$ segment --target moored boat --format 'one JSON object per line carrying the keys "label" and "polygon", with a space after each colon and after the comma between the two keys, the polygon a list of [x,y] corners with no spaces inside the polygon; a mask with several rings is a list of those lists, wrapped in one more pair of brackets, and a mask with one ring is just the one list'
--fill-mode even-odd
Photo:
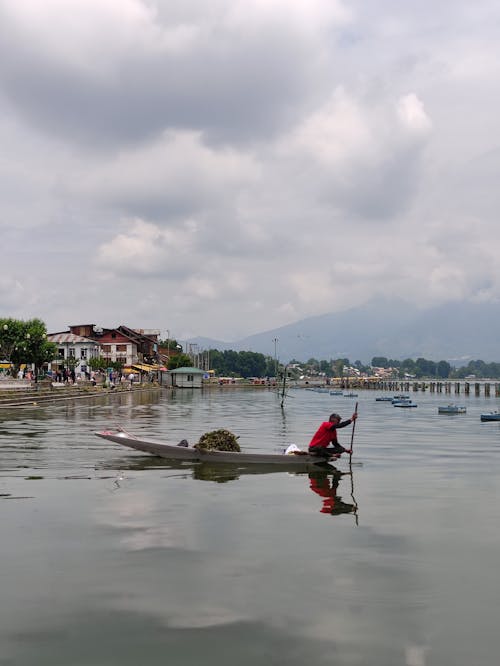
{"label": "moored boat", "polygon": [[439,406],[438,409],[438,413],[441,414],[465,414],[466,412],[466,407],[464,406],[460,406],[452,404],[451,405],[443,406]]}
{"label": "moored boat", "polygon": [[394,401],[393,399],[392,403],[394,407],[405,408],[410,408],[414,407],[414,408],[418,406],[417,404],[412,402],[412,400],[408,399],[404,399],[406,400],[400,400]]}
{"label": "moored boat", "polygon": [[491,412],[487,413],[482,413],[480,416],[480,420],[484,422],[491,421],[500,421],[500,412],[496,411]]}
{"label": "moored boat", "polygon": [[153,439],[143,439],[122,430],[112,431],[106,430],[94,434],[103,439],[143,452],[171,460],[181,460],[195,462],[226,463],[233,463],[246,465],[255,464],[278,465],[284,467],[324,466],[341,457],[337,455],[331,457],[328,461],[320,457],[312,455],[293,446],[286,450],[293,449],[291,453],[278,453],[274,454],[258,453],[248,453],[232,451],[219,451],[215,450],[201,451],[192,446],[172,445]]}
{"label": "moored boat", "polygon": [[393,403],[403,401],[411,401],[411,399],[409,395],[405,395],[401,394],[402,395],[395,395],[391,398],[391,402]]}
{"label": "moored boat", "polygon": [[393,401],[393,398],[389,396],[384,396],[386,397],[379,397],[375,398],[376,401],[391,402]]}

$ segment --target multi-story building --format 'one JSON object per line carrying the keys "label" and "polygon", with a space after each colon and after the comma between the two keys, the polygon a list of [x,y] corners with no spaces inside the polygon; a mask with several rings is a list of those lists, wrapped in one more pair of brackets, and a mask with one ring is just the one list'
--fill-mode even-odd
{"label": "multi-story building", "polygon": [[67,331],[47,335],[48,341],[55,343],[58,349],[58,355],[49,365],[51,370],[61,370],[70,364],[70,359],[73,360],[75,373],[84,373],[88,371],[88,363],[91,358],[98,358],[100,355],[100,349],[98,344],[92,339]]}
{"label": "multi-story building", "polygon": [[68,359],[77,359],[78,363],[75,367],[75,372],[86,372],[88,368],[88,359],[95,357],[101,357],[110,363],[119,362],[126,368],[137,366],[139,370],[147,370],[147,364],[158,364],[158,339],[161,331],[156,330],[132,329],[123,325],[113,329],[100,327],[93,324],[69,325],[69,331],[55,333],[48,335],[48,339],[58,345],[59,356],[52,363],[53,369],[61,368],[68,365]]}

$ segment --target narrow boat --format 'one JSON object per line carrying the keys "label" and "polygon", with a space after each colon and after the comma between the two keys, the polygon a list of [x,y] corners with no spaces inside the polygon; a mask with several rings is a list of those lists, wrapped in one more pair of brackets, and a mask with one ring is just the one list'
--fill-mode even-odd
{"label": "narrow boat", "polygon": [[376,401],[391,402],[393,401],[393,398],[389,396],[385,396],[387,397],[379,397],[375,398]]}
{"label": "narrow boat", "polygon": [[338,395],[343,395],[343,391],[341,390],[330,390],[329,394],[333,396]]}
{"label": "narrow boat", "polygon": [[461,406],[455,405],[451,405],[443,406],[439,406],[438,409],[438,413],[441,414],[462,414],[466,413],[466,408],[465,406]]}
{"label": "narrow boat", "polygon": [[496,411],[493,412],[485,413],[480,414],[480,420],[484,422],[491,421],[500,421],[500,412]]}
{"label": "narrow boat", "polygon": [[345,393],[344,392],[343,397],[353,398],[354,397],[358,397],[358,394],[356,393]]}
{"label": "narrow boat", "polygon": [[171,460],[181,460],[195,462],[226,463],[233,463],[246,465],[255,464],[279,465],[285,467],[329,466],[329,462],[338,459],[341,455],[334,455],[328,461],[317,456],[311,455],[306,451],[302,451],[295,447],[288,447],[295,450],[291,453],[278,453],[274,454],[237,452],[233,451],[202,451],[190,446],[172,445],[153,439],[143,439],[122,430],[112,431],[106,430],[94,433],[100,438],[140,451]]}

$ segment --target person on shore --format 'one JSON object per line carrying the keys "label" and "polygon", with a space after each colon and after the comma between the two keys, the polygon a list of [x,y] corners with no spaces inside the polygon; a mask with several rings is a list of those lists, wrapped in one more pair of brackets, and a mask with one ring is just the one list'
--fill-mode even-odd
{"label": "person on shore", "polygon": [[350,419],[342,421],[340,416],[336,413],[332,413],[328,421],[321,424],[309,443],[308,451],[310,454],[319,456],[328,459],[332,456],[338,456],[344,453],[352,453],[351,449],[346,449],[338,443],[337,436],[337,430],[345,427],[355,422],[358,413],[354,413]]}

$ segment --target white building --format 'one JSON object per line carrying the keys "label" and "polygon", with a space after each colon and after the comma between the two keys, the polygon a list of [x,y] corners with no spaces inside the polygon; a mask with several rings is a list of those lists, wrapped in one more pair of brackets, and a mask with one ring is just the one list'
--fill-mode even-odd
{"label": "white building", "polygon": [[50,369],[55,370],[68,366],[68,359],[75,359],[77,362],[74,369],[76,373],[84,373],[89,370],[88,361],[92,358],[98,358],[100,355],[100,348],[98,343],[94,340],[77,335],[73,333],[65,332],[61,333],[56,333],[47,335],[47,340],[56,344],[58,348],[58,357],[53,360],[50,365]]}
{"label": "white building", "polygon": [[162,384],[166,378],[167,385],[179,388],[202,388],[202,381],[206,373],[198,368],[192,367],[180,367],[166,372],[161,373]]}

